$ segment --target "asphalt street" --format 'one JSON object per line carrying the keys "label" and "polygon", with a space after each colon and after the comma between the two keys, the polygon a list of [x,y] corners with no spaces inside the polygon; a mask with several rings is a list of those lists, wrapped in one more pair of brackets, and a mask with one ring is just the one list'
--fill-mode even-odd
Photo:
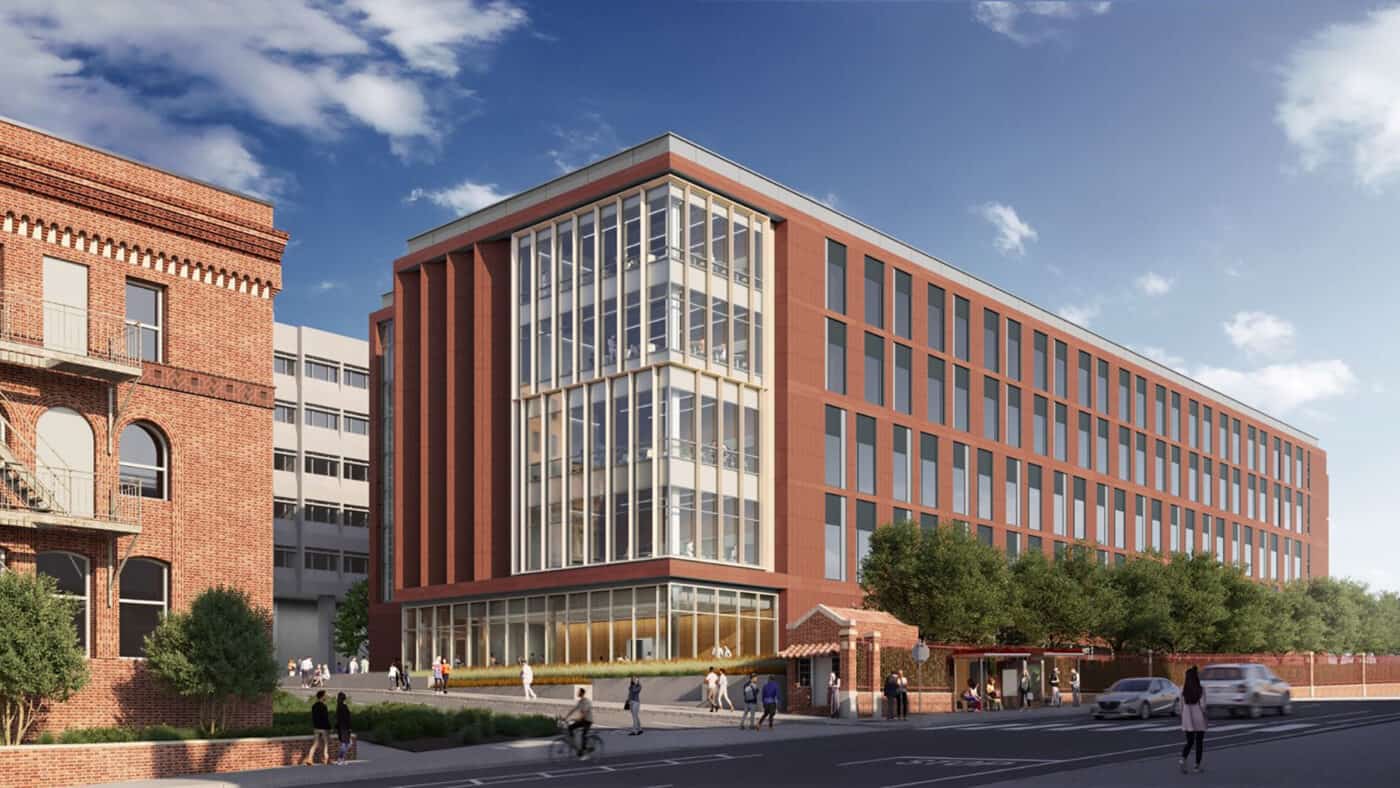
{"label": "asphalt street", "polygon": [[[724,747],[553,764],[546,761],[489,769],[414,775],[410,778],[355,781],[353,765],[337,771],[326,783],[371,788],[478,788],[482,786],[634,786],[638,788],[680,788],[692,786],[871,786],[897,788],[1007,784],[1016,786],[1179,785],[1186,781],[1225,786],[1398,785],[1400,779],[1400,701],[1296,703],[1294,714],[1250,720],[1213,716],[1207,739],[1206,772],[1182,776],[1175,766],[1182,739],[1176,718],[1098,722],[1085,717],[1034,718],[1014,712],[930,716],[906,722],[872,722],[852,733],[829,737],[766,742],[767,732],[752,733],[753,741]],[[604,731],[605,737],[622,736],[622,731]]]}

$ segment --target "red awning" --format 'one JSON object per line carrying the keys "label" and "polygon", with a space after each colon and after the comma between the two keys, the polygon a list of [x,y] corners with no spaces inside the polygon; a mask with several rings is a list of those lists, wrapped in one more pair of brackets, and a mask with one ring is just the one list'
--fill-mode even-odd
{"label": "red awning", "polygon": [[794,644],[778,652],[779,657],[787,659],[809,658],[815,656],[822,656],[839,652],[839,647],[837,643]]}

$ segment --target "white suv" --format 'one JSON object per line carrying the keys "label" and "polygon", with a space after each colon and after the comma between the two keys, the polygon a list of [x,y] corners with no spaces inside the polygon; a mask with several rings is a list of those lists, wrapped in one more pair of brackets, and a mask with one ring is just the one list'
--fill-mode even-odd
{"label": "white suv", "polygon": [[1209,665],[1199,672],[1208,708],[1226,708],[1232,717],[1245,710],[1251,718],[1258,718],[1266,707],[1276,708],[1280,715],[1290,714],[1292,710],[1290,685],[1272,672],[1267,666],[1249,663]]}

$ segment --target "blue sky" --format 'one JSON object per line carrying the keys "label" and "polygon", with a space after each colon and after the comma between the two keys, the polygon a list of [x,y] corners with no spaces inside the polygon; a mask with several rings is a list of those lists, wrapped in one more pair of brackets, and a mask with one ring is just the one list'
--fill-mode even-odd
{"label": "blue sky", "polygon": [[1400,420],[1395,419],[1395,252],[1400,242],[1400,5],[1380,3],[1177,2],[903,3],[470,3],[440,0],[246,0],[237,4],[188,0],[177,15],[155,0],[100,4],[69,0],[13,0],[0,10],[0,66],[13,89],[0,93],[0,114],[277,201],[277,224],[290,232],[278,318],[360,336],[408,236],[669,129],[831,204],[1007,289],[1047,306],[1321,436],[1332,465],[1332,572],[1400,591],[1400,536],[1387,501],[1400,455]]}

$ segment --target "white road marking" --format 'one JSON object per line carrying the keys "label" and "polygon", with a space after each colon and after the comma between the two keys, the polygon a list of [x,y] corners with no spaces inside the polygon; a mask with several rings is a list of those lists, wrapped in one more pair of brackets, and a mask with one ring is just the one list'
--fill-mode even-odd
{"label": "white road marking", "polygon": [[483,786],[499,785],[522,782],[560,779],[581,776],[634,771],[672,766],[696,765],[762,757],[762,754],[730,755],[723,753],[710,753],[645,761],[626,762],[613,764],[601,764],[555,769],[541,769],[527,772],[479,777],[436,782],[401,785],[396,788],[436,788],[448,786],[455,788],[479,788]]}
{"label": "white road marking", "polygon": [[971,761],[975,762],[988,761],[998,761],[1028,763],[1053,763],[1058,762],[1052,759],[1019,758],[996,756],[975,757],[971,756],[908,755],[890,756],[840,763],[836,764],[841,767],[864,765],[892,761],[921,759],[943,761]]}
{"label": "white road marking", "polygon": [[1316,727],[1316,723],[1299,722],[1267,727],[1263,731],[1267,733],[1272,733],[1295,730],[1308,729],[1306,728]]}

